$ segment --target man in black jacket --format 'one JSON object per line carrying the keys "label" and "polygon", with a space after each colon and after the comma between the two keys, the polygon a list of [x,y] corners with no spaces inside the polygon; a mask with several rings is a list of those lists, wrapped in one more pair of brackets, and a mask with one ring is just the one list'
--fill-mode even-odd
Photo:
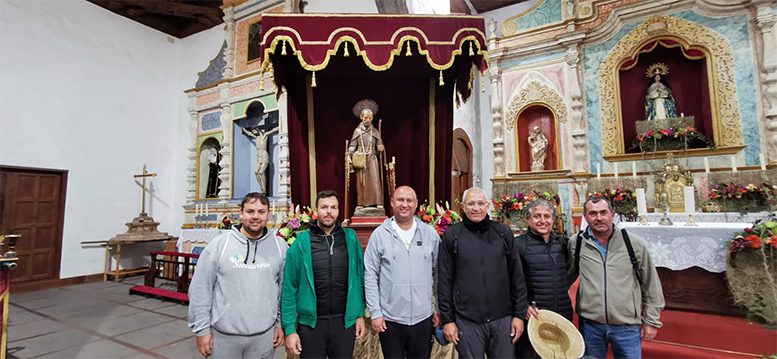
{"label": "man in black jacket", "polygon": [[456,345],[460,358],[483,358],[485,354],[490,358],[514,357],[514,345],[524,330],[524,319],[527,313],[526,290],[521,261],[511,231],[503,224],[491,221],[488,215],[489,203],[483,191],[478,188],[470,188],[464,192],[462,202],[463,222],[452,225],[444,233],[440,245],[438,259],[438,303],[446,339]]}
{"label": "man in black jacket", "polygon": [[[528,231],[517,238],[517,246],[526,280],[527,294],[529,303],[536,303],[536,306],[529,306],[527,315],[537,315],[537,309],[547,309],[555,312],[572,321],[572,307],[568,291],[569,285],[566,275],[566,239],[552,232],[552,227],[557,218],[557,209],[551,202],[544,200],[538,200],[530,203],[526,209],[526,217],[528,224]],[[521,358],[539,358],[526,335],[519,340],[516,350],[516,357]]]}

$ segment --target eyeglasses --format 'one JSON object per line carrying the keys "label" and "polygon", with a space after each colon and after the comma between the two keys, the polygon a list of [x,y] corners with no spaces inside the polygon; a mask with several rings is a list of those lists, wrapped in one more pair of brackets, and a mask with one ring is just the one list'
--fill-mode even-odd
{"label": "eyeglasses", "polygon": [[483,201],[480,201],[476,202],[466,202],[465,205],[466,207],[471,209],[476,207],[483,208],[489,203],[484,201]]}

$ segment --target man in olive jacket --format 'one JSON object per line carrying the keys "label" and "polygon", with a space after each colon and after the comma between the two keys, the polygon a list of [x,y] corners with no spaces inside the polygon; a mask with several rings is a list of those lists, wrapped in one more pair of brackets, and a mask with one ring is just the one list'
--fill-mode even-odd
{"label": "man in olive jacket", "polygon": [[[576,309],[580,317],[580,329],[585,342],[585,355],[605,359],[608,344],[612,345],[612,350],[615,358],[641,358],[641,339],[652,341],[661,325],[660,312],[665,305],[660,280],[643,239],[634,235],[630,235],[624,230],[616,230],[613,225],[614,213],[610,204],[605,198],[596,196],[589,199],[584,203],[584,216],[589,225],[586,230],[571,238],[568,246],[570,278],[580,277]],[[633,256],[635,263],[630,260]]]}
{"label": "man in olive jacket", "polygon": [[281,300],[281,320],[286,336],[286,350],[303,358],[332,358],[353,357],[354,339],[360,339],[365,333],[364,313],[365,309],[363,285],[364,269],[361,245],[352,229],[341,227],[337,221],[339,211],[337,195],[335,191],[322,191],[317,194],[316,204],[317,220],[312,222],[309,230],[299,233],[287,253]]}

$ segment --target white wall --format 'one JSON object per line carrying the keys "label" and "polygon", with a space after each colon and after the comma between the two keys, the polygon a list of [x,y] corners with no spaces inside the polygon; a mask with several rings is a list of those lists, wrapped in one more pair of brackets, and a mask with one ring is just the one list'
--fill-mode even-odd
{"label": "white wall", "polygon": [[1,0],[0,5],[0,160],[0,164],[68,170],[68,178],[60,278],[103,272],[103,251],[99,248],[82,248],[80,241],[105,240],[126,230],[124,224],[137,215],[140,208],[140,189],[131,176],[140,172],[144,163],[158,175],[150,184],[152,196],[146,211],[160,222],[160,230],[177,235],[183,220],[181,206],[185,193],[185,152],[189,142],[187,100],[181,89],[193,87],[197,74],[217,52],[224,37],[219,28],[182,40],[178,40],[84,1],[47,1]]}

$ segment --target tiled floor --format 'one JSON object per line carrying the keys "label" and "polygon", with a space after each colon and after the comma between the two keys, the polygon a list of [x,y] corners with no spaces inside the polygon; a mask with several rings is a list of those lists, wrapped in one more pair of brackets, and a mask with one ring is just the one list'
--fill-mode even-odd
{"label": "tiled floor", "polygon": [[[143,278],[135,277],[121,283],[99,282],[19,294],[11,293],[11,302],[9,310],[8,358],[203,358],[195,349],[195,341],[186,321],[187,307],[176,303],[127,294],[130,286],[141,282]],[[284,350],[276,350],[276,359],[284,358]]]}

